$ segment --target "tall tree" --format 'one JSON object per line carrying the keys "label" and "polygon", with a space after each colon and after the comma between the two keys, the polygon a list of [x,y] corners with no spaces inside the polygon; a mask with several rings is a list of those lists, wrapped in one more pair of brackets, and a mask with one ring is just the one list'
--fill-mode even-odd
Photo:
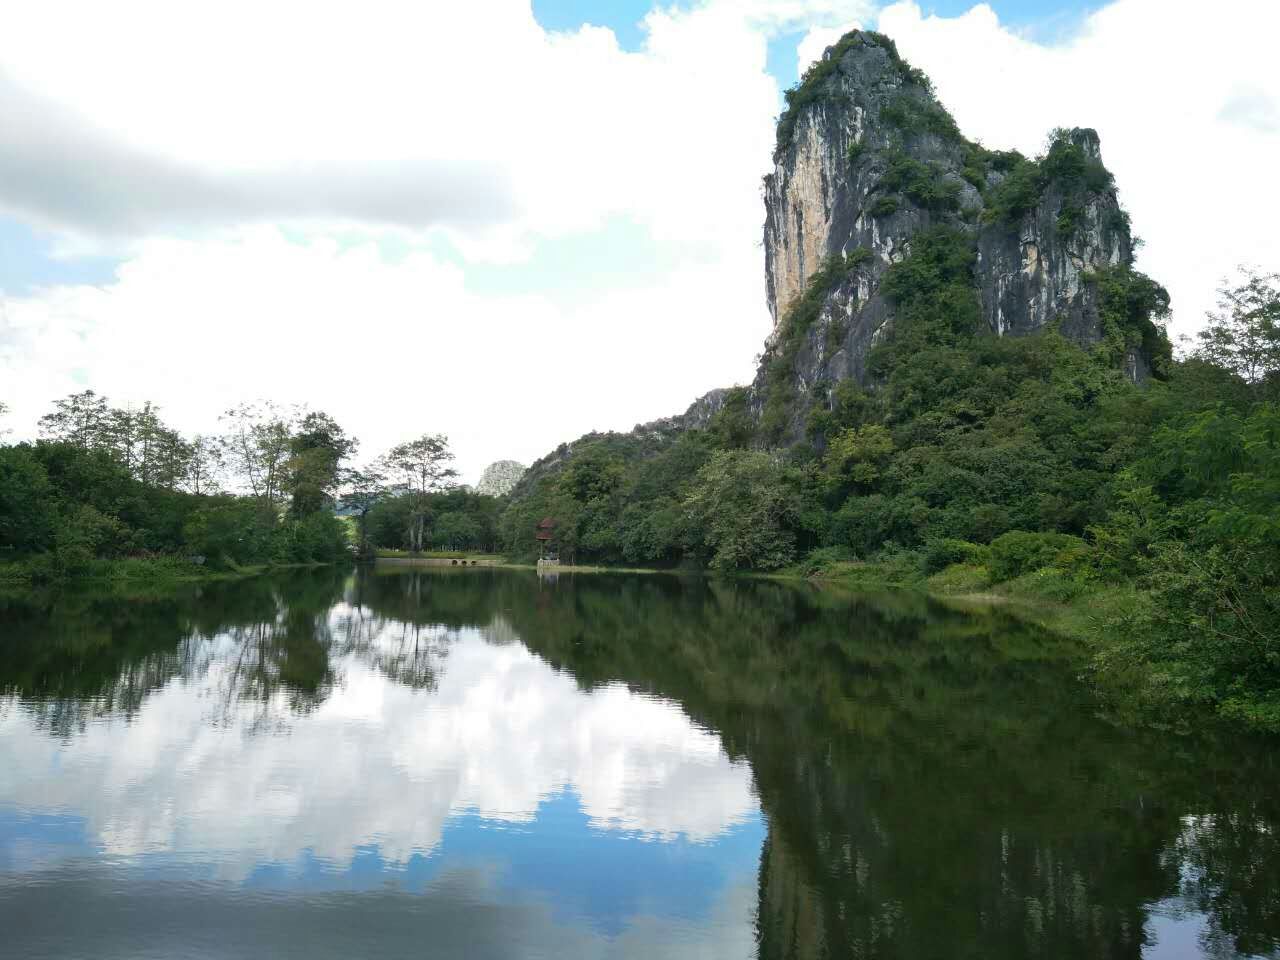
{"label": "tall tree", "polygon": [[229,427],[222,439],[226,462],[245,484],[255,498],[265,504],[279,504],[284,498],[296,413],[292,410],[284,410],[269,402],[262,401],[243,405],[227,410],[221,419]]}
{"label": "tall tree", "polygon": [[69,443],[84,449],[112,446],[111,412],[106,399],[90,389],[71,395],[55,402],[53,412],[40,418],[39,425],[41,436],[47,439]]}
{"label": "tall tree", "polygon": [[185,470],[179,484],[188,492],[199,495],[216,493],[219,489],[219,477],[224,466],[225,448],[217,438],[197,434],[188,444],[188,455],[185,461]]}
{"label": "tall tree", "polygon": [[291,499],[291,511],[294,516],[301,517],[317,513],[331,504],[332,496],[341,479],[341,463],[353,454],[358,444],[327,414],[318,411],[308,413],[299,420],[290,442],[289,476],[287,484]]}
{"label": "tall tree", "polygon": [[363,469],[353,469],[345,471],[342,480],[345,489],[339,500],[345,508],[355,511],[357,518],[358,542],[357,546],[359,554],[364,555],[369,554],[368,515],[374,506],[387,492],[387,477],[377,466],[370,466]]}
{"label": "tall tree", "polygon": [[411,551],[422,551],[429,511],[429,494],[452,486],[458,472],[447,465],[455,459],[453,453],[449,450],[447,437],[441,434],[426,435],[395,447],[385,456],[386,469],[398,480],[411,499],[407,537]]}
{"label": "tall tree", "polygon": [[145,485],[173,489],[178,485],[186,470],[186,461],[190,455],[190,447],[177,431],[169,427],[160,419],[158,407],[148,401],[139,409],[110,409],[107,414],[106,423],[112,450],[133,476]]}
{"label": "tall tree", "polygon": [[1198,344],[1193,352],[1194,356],[1235,372],[1247,382],[1266,392],[1276,389],[1280,374],[1280,273],[1265,274],[1242,266],[1240,282],[1233,286],[1225,286],[1219,290],[1219,310],[1209,314],[1207,326],[1197,334]]}

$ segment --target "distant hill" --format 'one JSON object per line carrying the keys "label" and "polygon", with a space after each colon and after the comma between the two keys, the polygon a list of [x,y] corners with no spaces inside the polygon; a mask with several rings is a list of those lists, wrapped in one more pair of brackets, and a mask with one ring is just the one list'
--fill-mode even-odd
{"label": "distant hill", "polygon": [[484,471],[476,489],[480,493],[492,496],[504,496],[511,492],[526,471],[526,466],[512,460],[501,460],[490,464]]}

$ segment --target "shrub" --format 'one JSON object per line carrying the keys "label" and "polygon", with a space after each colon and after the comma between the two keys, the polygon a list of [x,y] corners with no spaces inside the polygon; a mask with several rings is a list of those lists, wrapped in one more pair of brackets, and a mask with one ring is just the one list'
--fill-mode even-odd
{"label": "shrub", "polygon": [[920,161],[901,151],[896,151],[891,157],[887,168],[879,183],[877,188],[890,192],[900,193],[923,208],[936,211],[957,210],[961,186],[959,182],[947,178],[944,169],[936,163]]}
{"label": "shrub", "polygon": [[930,98],[915,96],[906,92],[897,94],[881,111],[882,120],[896,127],[903,133],[909,135],[932,134],[949,141],[958,141],[963,138],[954,120],[942,105]]}
{"label": "shrub", "polygon": [[927,573],[934,573],[954,564],[981,564],[985,562],[987,551],[983,546],[963,540],[950,538],[932,538],[926,540],[923,551]]}
{"label": "shrub", "polygon": [[899,207],[899,202],[897,198],[893,196],[883,195],[876,199],[869,211],[871,215],[876,218],[880,218],[888,216],[896,212]]}
{"label": "shrub", "polygon": [[928,578],[927,584],[930,590],[939,593],[950,594],[976,592],[990,586],[990,574],[985,566],[955,563]]}
{"label": "shrub", "polygon": [[891,62],[901,73],[905,83],[929,90],[929,81],[921,71],[910,66],[900,55],[892,39],[876,32],[854,30],[846,34],[818,60],[810,66],[796,86],[783,92],[787,107],[778,119],[774,157],[776,161],[791,143],[800,111],[823,97],[827,81],[837,73],[840,62],[848,51],[859,45],[878,46],[885,50]]}
{"label": "shrub", "polygon": [[818,576],[829,572],[840,564],[852,562],[856,559],[853,554],[846,546],[829,546],[815,549],[809,553],[800,565],[800,572],[806,576]]}
{"label": "shrub", "polygon": [[1044,532],[1011,531],[995,539],[989,546],[989,566],[994,582],[1004,582],[1054,564],[1063,553],[1076,550],[1085,545],[1080,538],[1067,534]]}

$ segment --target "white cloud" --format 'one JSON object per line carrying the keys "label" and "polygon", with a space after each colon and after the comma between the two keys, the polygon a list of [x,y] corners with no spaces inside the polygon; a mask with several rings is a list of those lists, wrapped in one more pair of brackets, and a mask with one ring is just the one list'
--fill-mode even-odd
{"label": "white cloud", "polygon": [[[319,709],[289,721],[287,733],[251,732],[261,708],[233,701],[229,715],[221,713],[235,656],[230,638],[214,638],[209,649],[222,652],[206,675],[178,678],[150,696],[136,718],[95,721],[69,741],[36,728],[25,710],[0,710],[0,741],[7,759],[0,773],[0,797],[21,812],[83,817],[89,842],[118,859],[157,853],[214,866],[225,879],[242,880],[260,863],[297,864],[307,851],[341,868],[349,864],[359,848],[377,844],[382,858],[396,865],[437,848],[451,818],[471,812],[495,822],[530,823],[542,801],[570,788],[595,829],[628,831],[654,839],[708,841],[759,814],[747,764],[728,760],[716,735],[694,726],[676,704],[636,694],[618,683],[583,693],[570,675],[558,673],[519,644],[492,647],[475,628],[465,628],[448,644],[435,691],[419,692],[387,679],[355,655],[334,660],[340,683]],[[388,623],[373,643],[394,647],[401,625]]]}
{"label": "white cloud", "polygon": [[[61,231],[66,248],[107,247],[128,254],[116,281],[101,287],[59,287],[5,303],[0,321],[0,388],[20,435],[66,390],[90,385],[119,402],[155,399],[184,430],[210,429],[218,409],[260,394],[329,410],[363,439],[368,453],[426,430],[449,432],[470,479],[492,458],[531,459],[589,429],[628,429],[637,421],[676,413],[709,388],[747,379],[767,328],[760,249],[759,179],[767,167],[778,93],[763,67],[768,30],[848,3],[797,0],[778,11],[723,2],[649,14],[644,50],[623,53],[608,29],[546,34],[534,21],[526,1],[461,4],[372,3],[353,16],[337,5],[227,3],[196,17],[169,4],[10,4],[0,45],[0,122],[21,133],[0,144],[0,208]],[[624,279],[587,298],[555,296],[580,284],[571,267],[545,279],[549,296],[511,297],[472,286],[467,265],[510,262],[570,234],[594,234],[619,219],[652,236],[665,270],[641,287]],[[390,232],[416,252],[401,260],[376,253]],[[462,258],[461,267],[439,257],[442,234]],[[288,224],[292,246],[269,228]]]}
{"label": "white cloud", "polygon": [[861,28],[861,24],[856,21],[850,23],[834,27],[812,26],[797,46],[798,73],[802,76],[811,65],[822,57],[826,49],[832,46],[849,30]]}
{"label": "white cloud", "polygon": [[1234,0],[1216,3],[1210,16],[1200,16],[1158,0],[1118,0],[1085,18],[1079,30],[1061,43],[1043,46],[1002,25],[985,3],[956,18],[925,17],[915,3],[897,3],[881,13],[878,27],[894,38],[903,55],[930,75],[943,102],[952,110],[962,130],[992,147],[1038,152],[1054,126],[1092,126],[1100,132],[1105,163],[1115,172],[1122,200],[1132,215],[1135,232],[1147,242],[1138,257],[1138,267],[1166,285],[1174,298],[1174,335],[1198,330],[1220,279],[1241,262],[1280,267],[1280,237],[1271,226],[1280,215],[1280,194],[1269,187],[1280,164],[1280,132],[1274,122],[1280,100],[1280,71],[1274,70],[1272,39],[1280,29],[1280,5]]}
{"label": "white cloud", "polygon": [[[118,402],[157,400],[184,431],[211,429],[218,410],[258,395],[325,408],[363,439],[368,455],[425,430],[449,432],[468,480],[495,458],[530,460],[589,429],[617,429],[676,412],[709,388],[747,380],[770,323],[764,306],[759,179],[769,164],[779,89],[764,71],[767,38],[802,30],[801,68],[853,22],[877,22],[866,0],[710,0],[687,10],[654,9],[641,51],[623,52],[608,29],[545,33],[521,0],[461,4],[367,3],[356,17],[339,5],[231,2],[203,8],[163,3],[0,2],[6,28],[0,36],[0,210],[57,230],[64,249],[107,248],[125,256],[117,279],[101,287],[59,286],[0,302],[0,399],[15,408],[9,426],[23,436],[56,397],[89,384]],[[965,131],[989,144],[1036,151],[1053,125],[1095,125],[1145,247],[1138,265],[1172,288],[1179,331],[1195,328],[1219,278],[1238,261],[1280,264],[1270,177],[1277,160],[1277,77],[1265,46],[1280,9],[1227,0],[1209,20],[1175,16],[1155,0],[1120,0],[1086,19],[1073,37],[1045,46],[1003,26],[985,4],[956,19],[925,17],[912,3],[889,6],[877,21],[933,79]],[[610,247],[618,221],[651,238],[659,268],[602,279],[561,264],[519,297],[477,278],[540,250],[593,237],[624,267],[633,251]]]}
{"label": "white cloud", "polygon": [[621,427],[677,412],[707,388],[740,379],[764,332],[749,320],[764,300],[756,252],[675,267],[650,286],[611,286],[584,300],[564,304],[546,296],[483,294],[468,290],[463,269],[421,249],[388,261],[372,240],[342,246],[324,236],[294,243],[269,226],[201,239],[148,238],[107,287],[62,287],[4,304],[0,322],[0,378],[13,402],[14,432],[28,434],[51,399],[90,385],[119,404],[157,398],[167,418],[189,431],[216,431],[218,414],[241,400],[262,397],[324,409],[361,436],[364,454],[377,455],[398,441],[428,430],[448,433],[468,481],[490,462],[507,456],[529,462],[566,440],[600,427]]}

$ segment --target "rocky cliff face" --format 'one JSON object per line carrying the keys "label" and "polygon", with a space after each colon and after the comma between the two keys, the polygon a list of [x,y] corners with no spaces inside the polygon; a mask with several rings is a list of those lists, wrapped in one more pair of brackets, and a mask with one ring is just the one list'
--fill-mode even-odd
{"label": "rocky cliff face", "polygon": [[[933,94],[927,79],[900,59],[890,39],[874,33],[853,32],[832,47],[793,92],[779,124],[774,171],[765,179],[765,248],[768,302],[775,324],[753,392],[758,400],[767,389],[765,370],[785,337],[800,338],[788,345],[798,409],[816,386],[851,378],[865,384],[867,351],[892,328],[893,308],[878,291],[886,269],[910,255],[914,235],[938,225],[965,232],[977,250],[975,281],[985,321],[996,336],[1026,335],[1055,322],[1064,335],[1088,346],[1105,335],[1093,275],[1132,262],[1132,243],[1127,220],[1102,161],[1098,136],[1091,130],[1057,131],[1046,156],[1035,162],[1015,154],[991,152],[964,137]],[[808,292],[822,301],[802,332],[789,328],[789,318]],[[1137,351],[1130,351],[1125,361],[1131,376],[1143,378],[1148,367]],[[823,276],[833,257],[857,263],[857,269]],[[821,291],[807,291],[815,281],[826,285]]]}
{"label": "rocky cliff face", "polygon": [[971,289],[992,336],[1023,336],[1051,326],[1086,347],[1107,340],[1133,380],[1146,378],[1151,365],[1129,330],[1122,336],[1103,314],[1099,278],[1131,266],[1133,245],[1128,222],[1102,160],[1098,135],[1090,129],[1055,130],[1044,156],[1035,159],[986,149],[965,137],[933,93],[927,77],[901,59],[892,41],[878,33],[853,31],[833,46],[788,95],[788,107],[779,121],[773,172],[766,177],[764,239],[768,305],[775,321],[756,378],[744,392],[715,390],[695,402],[685,413],[638,426],[628,434],[592,434],[560,447],[532,465],[514,491],[517,498],[570,461],[581,449],[605,438],[638,460],[674,441],[682,431],[707,427],[732,396],[741,401],[756,430],[754,443],[790,445],[804,438],[807,413],[844,380],[875,390],[866,366],[873,346],[893,334],[896,305],[880,291],[887,272],[911,256],[923,233],[945,231],[959,237],[974,261]]}
{"label": "rocky cliff face", "polygon": [[476,488],[479,493],[494,496],[505,496],[511,492],[524,474],[526,470],[525,466],[513,460],[499,460],[486,467]]}

